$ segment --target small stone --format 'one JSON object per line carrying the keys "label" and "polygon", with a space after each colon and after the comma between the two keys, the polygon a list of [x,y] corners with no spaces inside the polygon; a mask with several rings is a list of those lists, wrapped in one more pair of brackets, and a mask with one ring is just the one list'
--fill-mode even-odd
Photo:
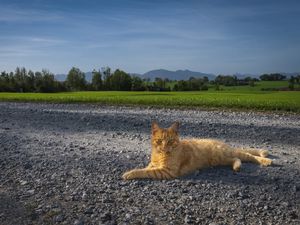
{"label": "small stone", "polygon": [[125,215],[125,220],[129,221],[131,218],[131,214],[127,213]]}
{"label": "small stone", "polygon": [[25,185],[29,182],[21,180],[20,183],[23,187]]}
{"label": "small stone", "polygon": [[31,169],[32,167],[33,166],[29,163],[27,163],[24,165],[24,169]]}
{"label": "small stone", "polygon": [[59,215],[55,217],[55,222],[61,223],[60,222],[64,221],[64,216],[63,215]]}
{"label": "small stone", "polygon": [[280,204],[284,207],[289,207],[289,203],[287,202],[283,202]]}
{"label": "small stone", "polygon": [[84,221],[82,220],[75,220],[73,224],[74,225],[84,225]]}
{"label": "small stone", "polygon": [[100,219],[102,223],[103,222],[110,221],[112,218],[111,214],[109,212],[105,212],[107,213],[102,213],[104,214],[100,215]]}
{"label": "small stone", "polygon": [[31,195],[33,195],[35,192],[35,190],[33,189],[29,190],[26,192]]}
{"label": "small stone", "polygon": [[83,191],[82,195],[82,199],[85,200],[89,199],[88,198],[86,191]]}
{"label": "small stone", "polygon": [[156,191],[152,191],[151,190],[150,195],[152,195],[156,196],[157,194],[157,192]]}
{"label": "small stone", "polygon": [[298,216],[296,211],[293,211],[289,213],[291,219],[298,219]]}
{"label": "small stone", "polygon": [[186,215],[184,219],[184,223],[187,224],[192,224],[193,223],[193,219],[191,215]]}
{"label": "small stone", "polygon": [[85,214],[93,214],[93,209],[95,208],[92,207],[90,207],[86,209],[84,213]]}

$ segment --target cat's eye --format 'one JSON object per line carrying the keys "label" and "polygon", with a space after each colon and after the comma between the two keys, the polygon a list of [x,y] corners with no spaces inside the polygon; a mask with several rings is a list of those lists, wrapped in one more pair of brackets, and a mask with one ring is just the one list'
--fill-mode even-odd
{"label": "cat's eye", "polygon": [[162,139],[157,139],[156,142],[156,144],[161,145],[162,143]]}
{"label": "cat's eye", "polygon": [[173,138],[169,139],[168,138],[168,143],[171,144],[175,141],[174,140]]}

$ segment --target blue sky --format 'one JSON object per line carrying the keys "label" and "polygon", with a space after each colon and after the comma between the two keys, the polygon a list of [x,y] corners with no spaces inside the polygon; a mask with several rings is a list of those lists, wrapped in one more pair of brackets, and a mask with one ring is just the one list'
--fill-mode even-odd
{"label": "blue sky", "polygon": [[258,74],[267,72],[300,72],[300,1],[282,0],[200,0],[196,1],[188,0],[174,1],[160,0],[110,0],[106,1],[96,0],[8,0],[0,0],[0,70],[12,71],[18,66],[24,66],[29,69],[35,70],[48,69],[54,73],[66,73],[73,65],[84,71],[89,71],[109,65],[112,69],[120,68],[131,73],[143,73],[153,69],[165,68],[170,70],[185,69],[217,74],[248,73]]}

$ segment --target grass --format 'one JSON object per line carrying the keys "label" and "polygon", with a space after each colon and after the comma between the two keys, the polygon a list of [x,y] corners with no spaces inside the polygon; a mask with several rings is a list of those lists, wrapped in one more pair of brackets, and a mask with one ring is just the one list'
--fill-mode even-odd
{"label": "grass", "polygon": [[221,86],[220,88],[224,90],[231,91],[235,91],[239,92],[246,91],[261,91],[261,89],[266,88],[281,88],[288,87],[288,81],[258,81],[260,82],[255,82],[255,85],[252,87],[248,85],[242,86],[230,86],[232,87]]}
{"label": "grass", "polygon": [[115,91],[99,92],[76,92],[54,93],[0,93],[0,101],[46,102],[65,103],[96,103],[114,105],[141,105],[146,106],[169,107],[173,108],[180,107],[185,108],[189,107],[214,108],[224,108],[248,110],[262,110],[271,111],[276,110],[285,111],[300,112],[300,92],[271,92],[254,90],[252,91],[245,89],[243,90],[204,91],[192,92],[119,92]]}

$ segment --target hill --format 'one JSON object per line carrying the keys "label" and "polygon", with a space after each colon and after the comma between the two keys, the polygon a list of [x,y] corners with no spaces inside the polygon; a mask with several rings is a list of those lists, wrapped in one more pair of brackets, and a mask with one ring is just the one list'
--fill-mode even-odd
{"label": "hill", "polygon": [[215,75],[206,73],[198,72],[187,70],[183,70],[171,71],[163,69],[159,69],[155,70],[152,70],[143,74],[142,77],[144,78],[148,78],[152,80],[153,80],[157,77],[163,78],[167,78],[173,80],[187,80],[191,77],[199,78],[208,77],[209,80],[213,80],[215,77]]}
{"label": "hill", "polygon": [[[191,77],[199,78],[208,77],[209,80],[214,80],[216,76],[216,75],[208,73],[205,73],[187,70],[181,70],[173,71],[162,69],[158,69],[156,70],[152,70],[145,73],[144,74],[130,73],[130,75],[139,76],[142,78],[148,78],[152,81],[157,77],[163,78],[167,78],[173,80],[187,80]],[[247,77],[259,78],[260,75],[256,74],[246,74],[236,73],[232,75],[236,75],[238,79],[243,79]],[[65,81],[67,76],[66,74],[56,74],[55,77],[58,81]],[[92,72],[86,72],[85,74],[87,82],[91,82],[92,78]],[[300,74],[300,73],[280,73],[288,77],[289,79],[291,75],[295,76],[299,74]]]}

